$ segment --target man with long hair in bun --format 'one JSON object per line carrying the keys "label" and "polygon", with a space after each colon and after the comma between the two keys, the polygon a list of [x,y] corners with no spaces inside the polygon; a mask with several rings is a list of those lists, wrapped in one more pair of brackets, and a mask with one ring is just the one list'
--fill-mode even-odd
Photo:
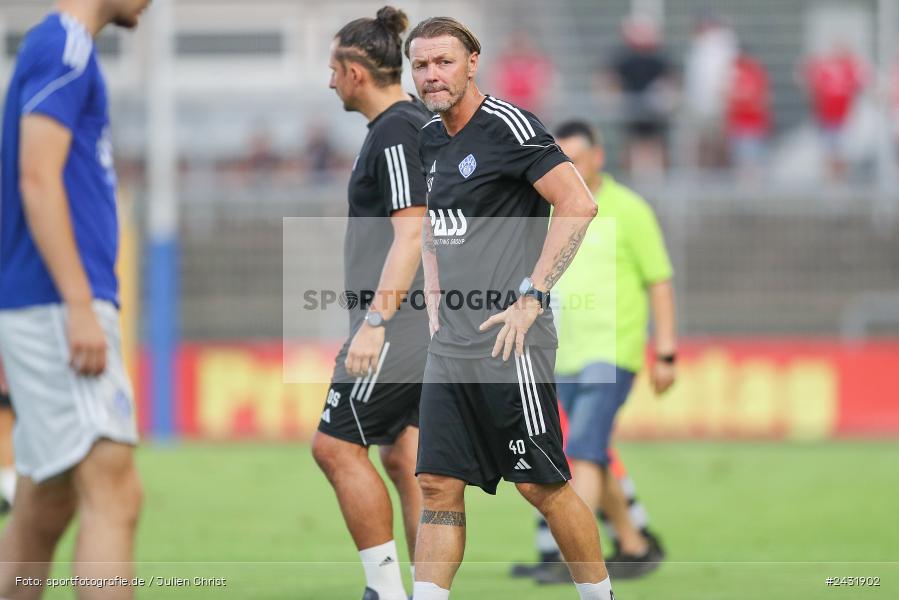
{"label": "man with long hair in bun", "polygon": [[379,445],[382,464],[400,495],[409,554],[413,557],[422,497],[414,474],[418,439],[418,407],[428,340],[426,311],[416,310],[413,295],[422,288],[420,224],[425,213],[426,190],[418,153],[419,130],[431,117],[422,103],[402,90],[402,34],[409,24],[405,13],[387,5],[373,18],[359,18],[343,26],[334,38],[330,51],[331,86],[348,111],[362,113],[368,120],[368,133],[356,159],[348,187],[349,213],[344,250],[346,295],[360,302],[349,302],[349,335],[337,357],[331,384],[311,452],[334,489],[345,521],[358,550],[367,580],[363,600],[406,600],[393,533],[393,510],[385,483],[368,457],[368,446]]}

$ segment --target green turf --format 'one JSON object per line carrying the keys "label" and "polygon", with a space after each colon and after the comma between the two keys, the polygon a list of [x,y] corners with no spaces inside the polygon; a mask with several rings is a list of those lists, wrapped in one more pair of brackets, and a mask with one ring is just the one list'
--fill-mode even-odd
{"label": "green turf", "polygon": [[[615,583],[616,600],[671,599],[714,599],[899,598],[899,442],[843,443],[797,445],[777,444],[633,443],[622,446],[621,453],[669,553],[669,561],[656,573],[640,581]],[[365,583],[328,483],[315,468],[306,445],[190,444],[167,447],[143,446],[138,455],[147,493],[138,544],[139,574],[145,577],[225,577],[227,588],[167,588],[154,585],[137,594],[142,599],[188,598],[359,599]],[[504,485],[495,499],[473,488],[468,491],[468,542],[465,561],[454,584],[453,599],[528,599],[577,598],[569,586],[542,587],[506,578],[509,562],[533,558],[533,513],[511,486]],[[827,588],[827,576],[880,576],[880,588]],[[71,555],[73,534],[70,530],[57,556],[66,561]],[[47,598],[72,598],[71,590],[48,592]],[[71,566],[60,563],[53,575],[66,576]]]}

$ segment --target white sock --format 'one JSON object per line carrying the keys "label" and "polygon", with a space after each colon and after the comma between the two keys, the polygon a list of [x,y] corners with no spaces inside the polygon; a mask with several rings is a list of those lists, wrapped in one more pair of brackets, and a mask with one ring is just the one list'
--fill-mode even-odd
{"label": "white sock", "polygon": [[407,600],[407,598],[403,584],[395,542],[391,540],[376,547],[361,550],[359,554],[365,573],[367,586],[377,592],[380,600]]}
{"label": "white sock", "polygon": [[413,600],[448,600],[450,592],[450,590],[444,589],[431,582],[421,582],[417,581],[414,583]]}
{"label": "white sock", "polygon": [[411,579],[414,585],[415,579],[415,565],[411,563],[410,567]]}
{"label": "white sock", "polygon": [[577,583],[575,584],[581,600],[614,600],[610,579],[609,577],[597,583]]}
{"label": "white sock", "polygon": [[11,503],[13,500],[15,494],[16,482],[16,473],[14,468],[10,467],[0,468],[0,495],[6,498]]}

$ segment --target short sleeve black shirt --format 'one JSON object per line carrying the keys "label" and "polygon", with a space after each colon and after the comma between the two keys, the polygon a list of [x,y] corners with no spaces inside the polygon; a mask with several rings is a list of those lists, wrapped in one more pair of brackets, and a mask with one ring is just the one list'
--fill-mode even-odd
{"label": "short sleeve black shirt", "polygon": [[[478,326],[490,316],[504,309],[517,298],[519,285],[532,271],[543,248],[551,207],[533,187],[534,183],[559,164],[568,161],[542,123],[530,112],[488,95],[469,122],[455,135],[450,138],[440,118],[435,118],[422,129],[419,149],[429,191],[427,201],[436,250],[440,286],[443,291],[439,314],[440,328],[430,343],[430,351],[442,355],[461,358],[482,358],[490,355],[498,330],[478,331]],[[546,310],[528,332],[526,342],[531,345],[553,348],[557,346],[551,310]]]}
{"label": "short sleeve black shirt", "polygon": [[[376,292],[386,258],[393,241],[393,230],[389,217],[395,212],[411,206],[426,205],[426,187],[420,164],[418,146],[421,127],[432,117],[419,100],[410,97],[410,101],[400,101],[389,107],[368,124],[369,130],[354,164],[348,187],[349,215],[344,247],[345,290],[360,302],[350,310],[350,336],[354,335],[364,318],[370,300]],[[427,316],[425,310],[417,310],[407,301],[386,326],[386,339],[399,343],[425,346],[428,342]],[[421,293],[422,277],[420,268],[409,291]]]}

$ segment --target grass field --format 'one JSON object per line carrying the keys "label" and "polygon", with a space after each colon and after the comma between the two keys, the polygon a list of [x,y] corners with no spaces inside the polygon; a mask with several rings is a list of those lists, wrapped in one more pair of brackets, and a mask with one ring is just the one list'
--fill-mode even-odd
{"label": "grass field", "polygon": [[[655,527],[667,545],[669,560],[656,573],[640,581],[615,583],[616,600],[671,599],[730,599],[899,598],[899,442],[844,442],[800,445],[749,443],[630,443],[620,448]],[[365,582],[330,489],[315,467],[306,446],[241,444],[233,445],[191,444],[143,447],[138,454],[146,489],[146,503],[139,536],[137,573],[144,577],[224,577],[228,587],[146,587],[137,598],[359,599]],[[572,586],[543,587],[506,577],[510,561],[533,558],[533,513],[510,485],[503,485],[495,498],[469,488],[467,557],[454,584],[453,599],[536,599],[577,598]],[[879,576],[880,588],[826,587],[825,577]],[[69,532],[58,556],[63,562],[71,556],[73,532]],[[46,598],[72,598],[71,589],[48,592]],[[53,575],[69,575],[70,565],[60,563]]]}

